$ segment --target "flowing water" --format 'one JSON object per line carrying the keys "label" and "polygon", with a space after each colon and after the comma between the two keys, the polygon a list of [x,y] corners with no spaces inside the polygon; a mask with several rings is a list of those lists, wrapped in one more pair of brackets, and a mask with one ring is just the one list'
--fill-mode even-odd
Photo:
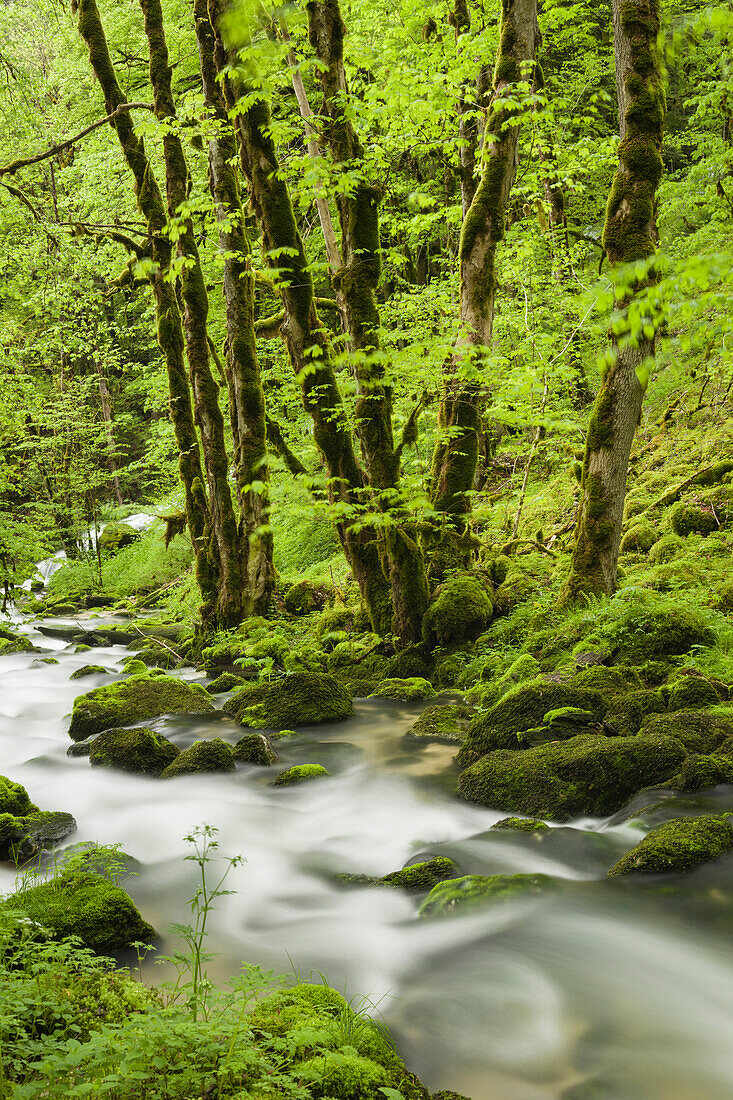
{"label": "flowing water", "polygon": [[[349,723],[312,728],[281,744],[277,770],[242,766],[233,775],[185,777],[166,782],[90,767],[88,760],[67,758],[67,718],[76,695],[119,676],[120,647],[98,647],[81,654],[24,624],[23,630],[59,664],[43,664],[38,653],[0,657],[0,772],[24,784],[40,808],[71,811],[79,829],[67,842],[119,843],[139,864],[139,876],[125,883],[148,919],[163,932],[172,921],[187,921],[196,875],[183,837],[199,823],[217,826],[222,853],[246,857],[227,883],[236,892],[222,899],[212,927],[216,977],[233,973],[246,961],[320,980],[320,973],[350,998],[364,994],[377,1004],[408,1063],[433,1088],[453,1088],[477,1100],[556,1100],[584,1081],[595,1081],[594,1100],[729,1100],[733,1095],[733,949],[733,860],[724,860],[671,883],[603,882],[606,869],[640,838],[639,828],[622,813],[612,821],[585,820],[538,835],[488,830],[503,815],[456,799],[451,747],[411,745],[402,738],[421,706],[364,700]],[[561,881],[560,889],[543,897],[514,901],[439,919],[418,919],[415,899],[398,890],[337,887],[332,877],[337,871],[383,874],[434,853],[450,855],[465,873],[543,872]],[[677,814],[733,809],[733,788],[723,787],[701,796],[648,795],[636,801],[653,824]],[[222,714],[153,722],[182,748],[198,738],[220,736],[233,743],[243,732]],[[310,761],[325,764],[332,777],[293,788],[272,788],[273,775],[287,765]],[[86,663],[102,664],[111,672],[71,681],[69,674]],[[15,875],[7,866],[0,870],[0,890],[11,891]]]}

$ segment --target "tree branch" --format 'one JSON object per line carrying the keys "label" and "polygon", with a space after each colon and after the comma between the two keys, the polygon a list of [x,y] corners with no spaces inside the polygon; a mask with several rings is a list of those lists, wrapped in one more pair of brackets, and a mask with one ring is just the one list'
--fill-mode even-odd
{"label": "tree branch", "polygon": [[13,174],[21,168],[43,161],[70,147],[93,131],[108,123],[113,122],[121,113],[136,109],[153,111],[153,104],[136,102],[138,103],[121,103],[109,114],[103,118],[94,122],[76,134],[52,146],[46,151],[27,158],[19,159],[5,166],[0,168],[0,175]]}

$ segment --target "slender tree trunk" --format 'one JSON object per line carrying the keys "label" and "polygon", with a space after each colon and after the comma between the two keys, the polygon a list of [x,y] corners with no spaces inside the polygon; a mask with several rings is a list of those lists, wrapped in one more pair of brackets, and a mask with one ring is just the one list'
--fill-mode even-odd
{"label": "slender tree trunk", "polygon": [[209,142],[209,181],[219,224],[219,242],[224,264],[224,292],[227,328],[225,372],[228,387],[236,482],[241,514],[234,545],[240,579],[241,610],[245,616],[260,615],[266,611],[274,584],[273,545],[269,522],[269,483],[264,396],[258,362],[254,324],[254,277],[251,267],[251,245],[246,231],[237,170],[238,151],[236,133],[230,121],[217,75],[215,56],[216,43],[209,19],[206,0],[194,0],[194,14],[205,103],[217,127]]}
{"label": "slender tree trunk", "polygon": [[[476,178],[477,160],[480,138],[480,122],[479,113],[485,105],[486,97],[491,85],[491,71],[489,66],[482,65],[473,87],[468,84],[463,88],[458,102],[459,124],[459,139],[460,179],[462,202],[462,215],[465,220],[475,195],[478,182]],[[470,7],[466,0],[455,0],[449,20],[454,29],[457,43],[461,36],[469,33],[471,29]]]}
{"label": "slender tree trunk", "polygon": [[[363,178],[363,150],[348,116],[348,91],[343,60],[343,41],[346,31],[337,0],[321,0],[307,3],[310,42],[322,64],[319,72],[324,95],[320,118],[323,136],[335,165],[356,175],[356,183],[349,193],[336,194],[344,263],[335,280],[343,297],[354,357],[357,384],[356,421],[370,487],[374,490],[377,506],[385,513],[399,508],[400,450],[395,448],[392,423],[392,394],[380,345],[379,328],[380,322],[375,293],[380,275],[379,192]],[[422,553],[413,532],[389,522],[385,528],[385,543],[397,632],[406,641],[418,641],[422,635],[422,619],[428,603],[428,589]]]}
{"label": "slender tree trunk", "polygon": [[[272,138],[270,113],[262,94],[237,74],[235,50],[228,47],[222,35],[222,18],[230,8],[229,0],[208,0],[209,17],[218,42],[217,62],[228,74],[222,81],[228,109],[235,115],[240,135],[240,150],[252,204],[260,225],[269,264],[275,271],[285,310],[282,330],[294,370],[301,386],[304,406],[313,421],[315,442],[324,459],[329,475],[329,495],[340,517],[337,521],[337,531],[376,632],[385,634],[392,629],[392,610],[389,583],[382,567],[376,535],[371,528],[354,529],[366,495],[364,476],[355,454],[352,435],[333,368],[327,337],[315,309],[312,278],[293,210],[288,187],[280,168]],[[236,106],[246,96],[246,106],[239,110]]]}
{"label": "slender tree trunk", "polygon": [[539,37],[536,0],[502,0],[500,39],[494,75],[494,91],[485,133],[482,176],[463,224],[460,246],[460,317],[463,330],[448,368],[438,418],[440,438],[433,457],[432,490],[434,507],[445,514],[458,533],[465,529],[478,455],[478,434],[481,428],[481,409],[486,391],[484,357],[492,343],[496,288],[495,268],[497,247],[504,235],[507,202],[516,175],[520,126],[512,123],[513,109],[503,104],[504,99],[512,95],[520,81],[533,79],[532,68]]}
{"label": "slender tree trunk", "polygon": [[[622,139],[619,148],[619,163],[609,194],[603,238],[605,251],[612,266],[648,260],[655,254],[655,218],[657,189],[662,173],[661,147],[665,109],[665,98],[656,42],[660,27],[659,0],[613,0],[617,78]],[[605,372],[587,431],[582,477],[580,506],[570,573],[564,596],[569,602],[584,594],[609,594],[615,591],[629,458],[654,354],[654,339],[635,335],[633,340],[613,338],[611,361]],[[616,304],[626,308],[635,291],[632,287]],[[646,280],[635,285],[643,291]]]}
{"label": "slender tree trunk", "polygon": [[[204,620],[209,618],[216,604],[217,590],[215,573],[211,566],[206,534],[208,511],[184,354],[183,329],[174,286],[168,275],[172,257],[172,245],[163,232],[167,219],[161,192],[141,140],[135,133],[130,113],[124,110],[111,120],[126,161],[133,175],[135,192],[140,211],[146,221],[154,269],[150,277],[155,303],[159,343],[165,359],[169,385],[170,410],[179,452],[179,470],[184,490],[187,519],[196,558],[196,574],[202,595]],[[88,45],[90,61],[103,93],[108,114],[127,101],[121,89],[111,59],[96,0],[75,0],[80,34]]]}
{"label": "slender tree trunk", "polygon": [[111,396],[100,360],[96,360],[96,365],[98,376],[98,383],[102,415],[105,423],[105,433],[109,450],[107,462],[110,469],[112,485],[118,505],[123,505],[120,483],[114,456],[115,443],[112,425],[113,421]]}

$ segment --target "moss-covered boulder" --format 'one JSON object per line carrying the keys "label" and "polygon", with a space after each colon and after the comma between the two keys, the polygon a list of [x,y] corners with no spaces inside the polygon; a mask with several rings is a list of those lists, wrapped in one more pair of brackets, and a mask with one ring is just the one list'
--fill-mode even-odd
{"label": "moss-covered boulder", "polygon": [[37,647],[25,637],[5,627],[0,627],[0,656],[24,652],[38,652]]}
{"label": "moss-covered boulder", "polygon": [[496,749],[517,748],[528,745],[523,736],[525,731],[535,729],[541,725],[545,714],[560,708],[571,707],[590,712],[597,721],[602,717],[606,707],[603,697],[597,690],[544,680],[535,680],[518,687],[504,696],[482,716],[476,719],[470,724],[465,742],[458,755],[458,762],[462,764],[469,763],[486,753]]}
{"label": "moss-covered boulder", "polygon": [[71,814],[59,811],[36,811],[18,817],[7,813],[0,813],[0,860],[10,860],[18,864],[25,862],[35,856],[41,850],[51,848],[76,830],[76,822]]}
{"label": "moss-covered boulder", "polygon": [[712,754],[700,754],[688,756],[676,773],[667,780],[667,785],[674,789],[693,792],[709,790],[723,784],[733,784],[733,758],[717,753]]}
{"label": "moss-covered boulder", "polygon": [[478,905],[542,894],[556,886],[555,880],[543,874],[527,874],[505,875],[500,874],[491,876],[471,875],[445,881],[433,888],[419,909],[419,916],[424,917],[451,913]]}
{"label": "moss-covered boulder", "polygon": [[303,615],[322,610],[333,597],[334,591],[331,586],[314,584],[307,581],[300,581],[290,586],[284,596],[284,604],[287,611],[292,614]]}
{"label": "moss-covered boulder", "polygon": [[678,769],[686,755],[683,745],[671,736],[642,734],[632,737],[582,736],[521,751],[499,750],[484,756],[465,770],[459,779],[458,792],[461,797],[500,810],[515,811],[538,817],[564,821],[583,814],[606,815],[619,810],[639,789],[664,782]]}
{"label": "moss-covered boulder", "polygon": [[426,646],[422,644],[409,646],[401,650],[388,660],[387,667],[387,678],[406,679],[418,677],[430,679],[434,666],[434,660]]}
{"label": "moss-covered boulder", "polygon": [[423,619],[423,637],[429,645],[451,646],[475,638],[485,630],[493,616],[493,603],[490,593],[480,580],[469,575],[460,575],[446,582],[438,587]]}
{"label": "moss-covered boulder", "polygon": [[99,545],[101,549],[110,552],[114,552],[137,541],[140,537],[140,533],[130,525],[123,522],[112,521],[107,523],[99,536]]}
{"label": "moss-covered boulder", "polygon": [[[574,674],[569,682],[574,687],[594,690],[600,692],[604,697],[607,703],[619,695],[624,695],[631,691],[644,689],[644,684],[636,668],[625,666],[610,666],[600,663],[587,667],[583,667]],[[575,660],[579,660],[586,654],[578,654]]]}
{"label": "moss-covered boulder", "polygon": [[428,1100],[430,1094],[407,1069],[386,1033],[366,1016],[357,1014],[341,995],[327,986],[302,983],[292,989],[274,994],[259,1002],[247,1021],[253,1030],[284,1040],[287,1036],[291,1075],[307,1086],[308,1094],[318,1100],[327,1096],[331,1100],[384,1100],[390,1089],[407,1100]]}
{"label": "moss-covered boulder", "polygon": [[516,568],[512,568],[496,590],[494,600],[494,610],[496,615],[508,615],[523,603],[537,593],[539,585],[537,580]]}
{"label": "moss-covered boulder", "polygon": [[21,890],[2,902],[0,908],[18,910],[62,938],[74,935],[80,937],[86,946],[100,953],[107,953],[132,946],[135,942],[150,943],[156,936],[155,930],[142,918],[132,900],[123,889],[98,874],[75,871],[56,875],[53,879]]}
{"label": "moss-covered boulder", "polygon": [[657,541],[658,535],[651,523],[646,522],[633,525],[623,537],[619,548],[622,554],[634,553],[638,554],[647,553]]}
{"label": "moss-covered boulder", "polygon": [[149,670],[145,663],[137,657],[128,657],[123,661],[121,670],[124,675],[147,675]]}
{"label": "moss-covered boulder", "polygon": [[382,680],[371,694],[372,697],[379,697],[405,701],[418,701],[433,697],[437,694],[430,681],[419,677],[404,679],[395,678]]}
{"label": "moss-covered boulder", "polygon": [[332,675],[317,673],[294,673],[269,683],[244,687],[236,692],[229,701],[225,709],[242,725],[254,728],[279,728],[343,721],[353,715],[353,699],[347,688]]}
{"label": "moss-covered boulder", "polygon": [[278,787],[293,785],[319,778],[331,774],[321,765],[312,763],[310,764],[296,765],[278,775],[272,785]]}
{"label": "moss-covered boulder", "polygon": [[220,739],[195,741],[189,748],[179,753],[162,773],[163,779],[186,775],[204,773],[225,773],[234,771],[235,763],[232,747]]}
{"label": "moss-covered boulder", "polygon": [[657,565],[667,564],[672,561],[683,553],[685,548],[685,542],[678,535],[672,534],[668,534],[663,536],[654,544],[649,553],[649,560],[652,564]]}
{"label": "moss-covered boulder", "polygon": [[674,533],[683,537],[693,534],[707,535],[718,528],[718,523],[712,511],[705,510],[693,504],[680,502],[672,510],[670,514],[670,524]]}
{"label": "moss-covered boulder", "polygon": [[624,601],[624,614],[614,625],[611,639],[617,660],[638,665],[643,661],[686,654],[695,646],[711,646],[715,640],[715,634],[704,611],[685,604],[681,600],[650,596],[647,602],[640,600],[636,603]]}
{"label": "moss-covered boulder", "polygon": [[142,727],[124,728],[104,730],[91,742],[89,756],[91,765],[117,768],[128,772],[158,777],[178,756],[181,751],[169,740],[156,730]]}
{"label": "moss-covered boulder", "polygon": [[461,744],[465,737],[474,709],[461,704],[434,704],[425,708],[415,723],[408,729],[406,736],[420,741]]}
{"label": "moss-covered boulder", "polygon": [[33,812],[38,808],[32,804],[26,789],[19,783],[14,782],[6,777],[0,775],[0,813],[21,816]]}
{"label": "moss-covered boulder", "polygon": [[72,740],[81,741],[102,730],[129,725],[165,714],[188,713],[206,713],[214,709],[208,694],[200,685],[192,684],[166,676],[134,675],[123,681],[99,687],[77,698],[74,704],[69,731]]}
{"label": "moss-covered boulder", "polygon": [[550,827],[546,822],[529,818],[509,817],[496,822],[491,828],[493,830],[509,830],[532,834],[549,831]]}
{"label": "moss-covered boulder", "polygon": [[570,706],[557,708],[547,712],[543,717],[539,726],[524,732],[522,740],[530,745],[544,744],[551,741],[566,740],[584,733],[599,732],[598,725],[594,712],[577,707]]}
{"label": "moss-covered boulder", "polygon": [[721,695],[719,689],[703,676],[687,675],[678,678],[669,685],[669,695],[668,706],[670,711],[691,710],[704,708],[718,705],[721,701]]}
{"label": "moss-covered boulder", "polygon": [[278,758],[278,753],[269,738],[262,734],[248,734],[235,744],[233,751],[234,759],[238,762],[261,766],[271,766],[275,764]]}
{"label": "moss-covered boulder", "polygon": [[664,713],[667,709],[663,694],[659,691],[647,689],[632,691],[625,695],[618,697],[612,701],[604,718],[604,732],[628,736],[638,733],[647,714]]}
{"label": "moss-covered boulder", "polygon": [[243,686],[247,683],[244,678],[233,673],[228,672],[224,672],[205,687],[211,695],[227,692],[239,687]]}
{"label": "moss-covered boulder", "polygon": [[434,858],[416,863],[397,871],[378,877],[356,874],[341,874],[336,877],[337,881],[347,885],[380,886],[425,892],[446,879],[455,878],[459,870],[456,864],[447,857],[434,857]]}
{"label": "moss-covered boulder", "polygon": [[84,665],[70,674],[69,680],[76,680],[90,675],[107,674],[108,670],[104,667],[100,665]]}
{"label": "moss-covered boulder", "polygon": [[733,815],[727,814],[722,816],[711,815],[673,820],[651,830],[644,839],[614,865],[608,873],[608,878],[638,873],[653,874],[683,873],[694,869],[704,863],[717,859],[733,849]]}
{"label": "moss-covered boulder", "polygon": [[715,751],[729,738],[733,737],[733,709],[726,713],[692,710],[682,710],[671,713],[649,715],[644,721],[642,728],[642,734],[657,736],[664,735],[673,737],[683,744],[688,752],[705,754]]}

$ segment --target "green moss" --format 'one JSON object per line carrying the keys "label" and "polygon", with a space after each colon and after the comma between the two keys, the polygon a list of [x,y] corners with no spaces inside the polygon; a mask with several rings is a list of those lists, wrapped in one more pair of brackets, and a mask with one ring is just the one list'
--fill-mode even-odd
{"label": "green moss", "polygon": [[331,774],[322,765],[316,764],[304,764],[294,766],[277,776],[273,784],[275,786],[287,786],[297,784]]}
{"label": "green moss", "polygon": [[667,786],[677,790],[690,791],[705,791],[722,784],[733,784],[733,761],[730,757],[719,754],[689,756],[674,775],[667,780]]}
{"label": "green moss", "polygon": [[91,765],[111,767],[134,773],[158,776],[176,759],[180,751],[174,744],[157,731],[141,727],[105,730],[97,736],[91,745],[89,755]]}
{"label": "green moss", "polygon": [[232,748],[221,739],[199,740],[175,757],[162,773],[164,779],[185,775],[204,773],[224,773],[234,771],[235,766]]}
{"label": "green moss", "polygon": [[641,523],[630,528],[623,538],[620,545],[620,552],[624,554],[628,553],[645,554],[649,552],[656,542],[658,537],[656,530],[648,523]]}
{"label": "green moss", "polygon": [[401,679],[419,677],[430,680],[435,662],[430,653],[424,645],[413,645],[407,647],[388,660],[387,673],[389,678]]}
{"label": "green moss", "polygon": [[406,701],[423,700],[435,696],[436,691],[428,680],[417,677],[406,679],[385,679],[378,684],[375,691],[371,693],[371,697],[380,697]]}
{"label": "green moss", "polygon": [[684,551],[685,545],[684,541],[677,535],[673,534],[668,534],[663,536],[653,545],[649,553],[649,560],[652,564],[659,565],[668,563],[672,561]]}
{"label": "green moss", "polygon": [[495,614],[500,615],[508,615],[520,605],[537,593],[539,585],[537,580],[518,569],[514,568],[508,574],[497,589],[495,595]]}
{"label": "green moss", "polygon": [[351,695],[342,684],[331,675],[318,673],[295,673],[269,683],[240,689],[229,701],[226,707],[227,712],[233,714],[240,724],[256,728],[279,728],[341,721],[353,716],[353,701]]}
{"label": "green moss", "polygon": [[638,733],[642,726],[645,717],[650,714],[661,713],[667,710],[662,692],[646,689],[638,691],[633,691],[622,697],[615,699],[611,704],[604,720],[604,728],[607,733],[614,733],[622,735],[632,735]]}
{"label": "green moss", "polygon": [[286,609],[290,614],[303,615],[323,609],[335,595],[332,587],[327,585],[317,585],[307,581],[300,581],[290,587],[285,594],[284,603]]}
{"label": "green moss", "polygon": [[122,672],[126,675],[147,675],[149,670],[145,663],[137,657],[128,657],[122,665]]}
{"label": "green moss", "polygon": [[26,790],[22,785],[0,775],[0,813],[21,816],[31,813],[37,809],[31,802]]}
{"label": "green moss", "polygon": [[672,510],[670,514],[670,522],[673,532],[679,536],[685,537],[691,534],[708,535],[718,528],[718,524],[713,514],[691,504],[679,503]]}
{"label": "green moss", "polygon": [[35,811],[20,817],[5,813],[0,813],[0,860],[11,860],[16,863],[23,863],[35,856],[40,850],[50,848],[76,830],[76,822],[72,815],[64,812]]}
{"label": "green moss", "polygon": [[37,652],[37,647],[28,639],[4,627],[0,629],[0,656],[24,652]]}
{"label": "green moss", "polygon": [[109,671],[100,665],[84,665],[70,674],[69,679],[74,680],[82,678],[90,675],[105,674]]}
{"label": "green moss", "polygon": [[727,614],[733,613],[733,578],[723,582],[718,589],[716,603],[720,610]]}
{"label": "green moss", "polygon": [[163,714],[190,713],[206,713],[214,709],[208,695],[202,687],[165,676],[134,675],[124,681],[99,687],[77,698],[74,704],[69,731],[70,738],[79,741],[103,730],[147,720]]}
{"label": "green moss", "polygon": [[132,946],[135,942],[150,943],[156,935],[154,930],[143,918],[126,892],[98,874],[71,872],[58,875],[51,880],[20,890],[2,903],[2,908],[22,911],[32,920],[44,926],[61,938],[73,935],[80,937],[85,945],[98,952],[105,953]]}
{"label": "green moss", "polygon": [[271,742],[264,734],[249,734],[239,740],[233,748],[234,759],[239,762],[262,766],[271,766],[275,764],[278,758],[278,754]]}
{"label": "green moss", "polygon": [[518,687],[506,695],[485,714],[471,723],[466,740],[457,757],[459,764],[468,763],[487,752],[503,748],[518,748],[522,745],[524,732],[539,727],[546,712],[563,707],[575,707],[589,711],[599,720],[607,707],[600,692],[587,688],[541,680],[535,680]]}
{"label": "green moss", "polygon": [[140,538],[140,533],[134,528],[128,524],[116,521],[111,521],[106,524],[99,537],[99,546],[103,551],[114,552],[135,542]]}
{"label": "green moss", "polygon": [[459,796],[492,808],[565,821],[582,814],[607,815],[619,809],[639,790],[650,785],[662,783],[678,769],[686,755],[683,745],[672,737],[646,732],[635,737],[582,736],[521,751],[498,750],[484,756],[464,771],[459,780],[458,789]]}
{"label": "green moss", "polygon": [[379,884],[399,888],[424,891],[431,889],[438,883],[456,875],[457,865],[450,859],[446,857],[436,857],[429,860],[414,864],[401,870],[386,875],[377,880]]}
{"label": "green moss", "polygon": [[707,815],[695,818],[684,818],[668,822],[650,831],[644,839],[614,865],[608,873],[608,878],[637,873],[649,874],[683,873],[694,869],[702,864],[719,858],[733,848],[733,815],[726,814],[721,816]]}
{"label": "green moss", "polygon": [[407,731],[406,736],[424,741],[435,741],[445,743],[462,743],[466,735],[467,727],[473,712],[471,708],[458,704],[435,704],[426,707],[417,720]]}
{"label": "green moss", "polygon": [[726,713],[713,713],[709,711],[682,710],[671,713],[650,715],[643,723],[642,732],[646,735],[673,737],[683,744],[689,752],[705,754],[714,751],[728,738],[733,736],[733,711]]}
{"label": "green moss", "polygon": [[493,618],[493,604],[490,594],[476,578],[464,575],[448,581],[438,587],[423,620],[423,637],[428,644],[448,646],[474,638],[484,631]]}
{"label": "green moss", "polygon": [[227,692],[235,688],[243,686],[247,683],[242,677],[230,672],[223,673],[206,686],[206,690],[212,695]]}
{"label": "green moss", "polygon": [[555,887],[555,880],[543,874],[518,874],[514,875],[492,875],[488,876],[472,875],[446,881],[434,887],[419,909],[420,917],[442,915],[481,905],[523,897],[540,895]]}
{"label": "green moss", "polygon": [[388,1085],[389,1077],[387,1070],[377,1063],[354,1052],[329,1051],[301,1061],[298,1067],[299,1074],[304,1083],[308,1085],[311,1097],[332,1100],[373,1100],[382,1095],[381,1088]]}
{"label": "green moss", "polygon": [[633,667],[609,666],[598,664],[586,668],[574,675],[570,683],[576,687],[595,690],[603,694],[608,703],[618,695],[623,695],[632,690],[643,688],[643,684],[638,673]]}
{"label": "green moss", "polygon": [[550,827],[545,822],[528,818],[510,817],[503,819],[491,826],[491,829],[504,830],[510,830],[528,833],[536,833],[548,831]]}
{"label": "green moss", "polygon": [[86,652],[91,652],[92,648],[91,646],[82,643],[75,646],[74,651],[75,654],[78,654]]}
{"label": "green moss", "polygon": [[702,676],[688,675],[679,678],[670,684],[668,705],[670,711],[701,709],[706,707],[718,705],[721,701],[721,694],[714,684]]}

